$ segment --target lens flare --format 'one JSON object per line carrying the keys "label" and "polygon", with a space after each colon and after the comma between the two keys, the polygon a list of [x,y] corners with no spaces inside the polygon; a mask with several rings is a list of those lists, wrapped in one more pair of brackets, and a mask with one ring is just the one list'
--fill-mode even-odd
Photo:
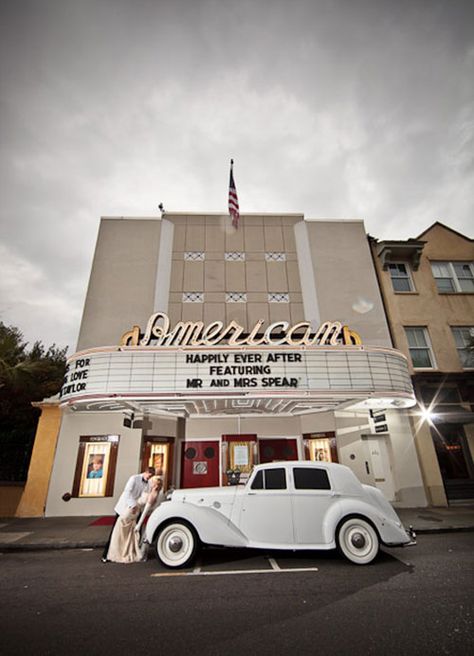
{"label": "lens flare", "polygon": [[421,407],[419,415],[424,422],[432,423],[436,416],[436,414],[432,412],[431,408]]}

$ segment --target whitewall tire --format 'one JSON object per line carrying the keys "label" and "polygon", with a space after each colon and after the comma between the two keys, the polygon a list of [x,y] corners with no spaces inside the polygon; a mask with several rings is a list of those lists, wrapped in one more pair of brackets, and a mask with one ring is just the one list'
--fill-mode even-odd
{"label": "whitewall tire", "polygon": [[361,565],[368,564],[375,559],[379,551],[379,539],[377,533],[370,523],[361,518],[354,517],[343,521],[339,528],[337,536],[337,543],[339,551],[349,560],[354,563]]}
{"label": "whitewall tire", "polygon": [[174,521],[160,529],[156,542],[156,555],[159,561],[165,566],[169,568],[181,568],[191,564],[196,554],[198,546],[198,538],[196,532],[189,524],[178,521]]}

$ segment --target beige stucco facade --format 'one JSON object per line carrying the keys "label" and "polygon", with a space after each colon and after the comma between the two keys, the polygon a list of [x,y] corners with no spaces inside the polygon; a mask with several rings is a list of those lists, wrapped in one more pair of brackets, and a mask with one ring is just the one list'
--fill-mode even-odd
{"label": "beige stucco facade", "polygon": [[[109,344],[111,339],[115,344],[119,339],[123,325],[146,321],[153,305],[160,238],[161,221],[141,219],[138,224],[133,220],[124,220],[119,218],[101,221],[87,293],[78,341],[77,350],[82,350],[85,346]],[[120,314],[116,313],[120,306]]]}
{"label": "beige stucco facade", "polygon": [[[306,321],[315,329],[325,321],[339,322],[360,335],[363,349],[380,349],[380,358],[393,346],[363,221],[307,220],[302,214],[274,215],[243,215],[238,229],[233,229],[228,215],[166,214],[159,218],[105,218],[101,221],[77,347],[84,364],[89,354],[105,357],[127,331],[138,325],[142,334],[150,316],[157,312],[167,312],[172,326],[180,321],[237,323],[248,333],[257,322],[285,322],[290,326]],[[259,395],[217,393],[200,398],[193,392],[168,399],[126,398],[118,392],[105,399],[91,393],[78,401],[62,402],[62,418],[46,504],[46,515],[110,514],[128,476],[137,472],[159,447],[169,467],[168,484],[192,486],[201,465],[216,467],[217,484],[225,484],[233,445],[248,446],[248,455],[253,464],[261,458],[310,458],[329,456],[352,468],[363,482],[379,486],[396,505],[425,506],[427,502],[413,435],[405,412],[393,405],[384,414],[384,433],[378,433],[367,408],[352,408],[350,395],[343,400],[325,391],[316,399],[295,392],[287,402],[288,390],[271,389]],[[88,461],[102,449],[109,469],[113,474],[113,484],[94,497],[92,483],[86,481]],[[362,389],[365,375],[356,369],[357,347],[335,347],[347,361],[347,376]],[[254,357],[259,351],[254,347],[241,347],[240,353]],[[206,465],[204,454],[191,463],[192,452],[213,453]],[[122,358],[136,357],[132,347]],[[84,391],[92,389],[85,378]],[[123,370],[124,382],[130,374]]]}
{"label": "beige stucco facade", "polygon": [[[166,215],[163,219],[105,218],[101,221],[78,341],[77,350],[119,343],[121,335],[134,324],[144,325],[156,308],[155,299],[161,297],[160,309],[168,313],[171,322],[201,320],[207,323],[219,319],[227,323],[234,319],[248,329],[260,318],[268,322],[287,321],[293,324],[305,319],[319,321],[336,317],[363,334],[366,343],[390,347],[391,342],[362,220],[305,221],[303,215],[267,216],[245,215],[238,230],[233,229],[225,215]],[[183,303],[185,292],[201,292],[205,294],[205,303]],[[247,293],[246,303],[226,303],[226,295],[229,291]],[[289,294],[289,303],[267,303],[270,292]],[[169,236],[169,250],[159,250],[163,226]],[[225,259],[225,253],[242,253],[246,259],[231,261]],[[185,260],[186,253],[203,253],[203,260]],[[267,253],[284,254],[284,260],[267,260]],[[158,274],[170,268],[169,282]],[[358,310],[360,303],[367,305]]]}
{"label": "beige stucco facade", "polygon": [[[410,369],[420,405],[412,413],[412,423],[423,476],[430,502],[434,505],[444,505],[448,503],[446,489],[433,439],[439,424],[462,425],[466,441],[463,446],[467,461],[467,472],[472,480],[473,426],[470,416],[473,399],[473,370],[463,366],[454,337],[453,327],[474,327],[474,292],[439,292],[431,264],[438,262],[474,263],[474,245],[472,240],[439,223],[435,224],[415,239],[402,242],[372,240],[372,249],[394,345],[408,357]],[[432,366],[425,368],[415,368],[411,359],[406,329],[412,327],[420,327],[426,330],[431,348]],[[432,401],[434,411],[439,408],[434,421],[427,421],[420,416],[420,409],[430,405],[422,396],[423,390],[431,388],[439,395],[442,389],[458,390],[459,398],[438,406],[441,397]],[[405,264],[412,282],[412,290],[395,292],[391,279],[390,264]],[[466,479],[464,496],[470,496]]]}

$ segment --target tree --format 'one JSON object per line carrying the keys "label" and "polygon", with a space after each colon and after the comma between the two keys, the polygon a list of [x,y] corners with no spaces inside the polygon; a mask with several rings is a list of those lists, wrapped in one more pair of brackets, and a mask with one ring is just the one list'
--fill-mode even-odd
{"label": "tree", "polygon": [[59,391],[64,376],[67,347],[61,350],[54,344],[46,349],[40,341],[36,341],[30,350],[20,330],[13,326],[7,326],[0,321],[0,479],[21,480],[25,477],[33,443],[37,422],[40,412],[30,404],[53,395]]}

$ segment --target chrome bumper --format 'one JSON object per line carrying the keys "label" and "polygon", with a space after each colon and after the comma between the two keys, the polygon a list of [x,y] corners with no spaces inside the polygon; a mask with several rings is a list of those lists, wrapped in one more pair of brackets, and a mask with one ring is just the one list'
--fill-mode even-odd
{"label": "chrome bumper", "polygon": [[408,529],[405,529],[407,534],[410,539],[410,541],[401,545],[404,547],[414,546],[417,544],[416,539],[416,534],[412,526],[409,526]]}

